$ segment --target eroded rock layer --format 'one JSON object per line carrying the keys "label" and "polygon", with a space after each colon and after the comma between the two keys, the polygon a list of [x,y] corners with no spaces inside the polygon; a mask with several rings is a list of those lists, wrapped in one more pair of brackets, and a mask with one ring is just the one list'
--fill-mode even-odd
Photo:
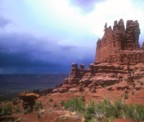
{"label": "eroded rock layer", "polygon": [[[115,21],[114,23],[113,30],[111,27],[107,27],[107,24],[105,24],[105,28],[104,30],[105,32],[103,37],[97,41],[96,56],[95,62],[91,64],[90,64],[88,69],[85,69],[85,68],[84,64],[83,64],[79,66],[76,64],[72,64],[71,71],[68,77],[64,80],[63,84],[62,84],[54,89],[53,88],[53,92],[65,92],[67,91],[72,92],[88,90],[92,92],[96,92],[96,90],[106,86],[110,86],[117,83],[124,81],[128,82],[127,81],[132,83],[133,81],[141,79],[144,75],[144,43],[140,49],[139,42],[139,36],[140,32],[139,25],[138,21],[127,20],[126,29],[123,22],[122,18],[119,22]],[[117,88],[119,89],[125,89],[125,86],[123,87]]]}
{"label": "eroded rock layer", "polygon": [[139,45],[139,36],[140,32],[139,25],[138,21],[128,20],[126,24],[126,28],[125,28],[123,20],[122,19],[118,22],[116,21],[115,20],[114,25],[112,29],[110,25],[108,28],[106,23],[104,31],[104,36],[102,38],[97,41],[96,56],[96,62],[103,62],[111,55],[113,55],[120,52],[122,50],[136,50],[141,49]]}

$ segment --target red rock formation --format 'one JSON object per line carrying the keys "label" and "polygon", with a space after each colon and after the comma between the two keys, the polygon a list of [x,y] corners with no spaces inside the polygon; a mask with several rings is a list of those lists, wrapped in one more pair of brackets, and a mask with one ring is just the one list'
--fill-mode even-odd
{"label": "red rock formation", "polygon": [[23,105],[24,109],[28,109],[26,108],[30,107],[30,109],[33,109],[33,107],[36,102],[36,99],[40,96],[38,94],[34,93],[30,92],[32,93],[27,93],[23,92],[25,93],[20,93],[19,96],[20,99],[23,100]]}
{"label": "red rock formation", "polygon": [[[121,18],[119,22],[115,21],[114,24],[113,29],[110,27],[107,28],[107,23],[104,30],[105,32],[103,37],[97,41],[96,56],[96,62],[106,62],[104,61],[108,59],[106,58],[110,58],[110,55],[114,55],[122,50],[135,50],[140,49],[138,41],[139,40],[139,36],[140,32],[139,25],[138,21],[136,21],[128,20],[126,25],[126,29],[125,29],[123,20]],[[120,61],[119,59],[117,60]],[[116,57],[118,58],[120,57]]]}
{"label": "red rock formation", "polygon": [[144,62],[144,50],[131,50],[133,51],[127,50],[122,50],[118,53],[116,53],[112,55],[107,56],[107,57],[104,62],[111,63],[128,64],[134,64],[142,62]]}
{"label": "red rock formation", "polygon": [[[140,78],[143,77],[144,73],[144,42],[142,48],[139,47],[139,41],[138,43],[140,31],[138,22],[136,21],[128,20],[126,26],[126,30],[122,18],[119,22],[115,21],[114,23],[113,30],[111,27],[107,27],[107,23],[105,24],[105,28],[104,30],[105,32],[103,37],[97,41],[96,56],[95,62],[90,64],[88,69],[84,69],[84,65],[80,65],[80,69],[77,64],[72,64],[71,72],[62,85],[58,88],[54,89],[54,92],[76,91],[83,91],[87,88],[92,92],[96,92],[97,90],[95,89],[99,89],[106,86],[110,86],[114,84],[118,83],[122,81],[127,81],[131,83]],[[116,89],[125,89],[126,85],[122,86],[120,86]],[[112,87],[108,88],[112,90]],[[139,88],[138,86],[137,89]]]}

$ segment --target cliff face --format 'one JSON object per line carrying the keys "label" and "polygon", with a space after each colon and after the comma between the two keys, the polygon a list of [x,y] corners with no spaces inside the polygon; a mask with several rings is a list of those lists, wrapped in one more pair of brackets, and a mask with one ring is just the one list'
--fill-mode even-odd
{"label": "cliff face", "polygon": [[139,23],[136,21],[128,20],[125,28],[123,20],[122,19],[118,22],[116,21],[115,20],[114,25],[112,30],[111,26],[109,27],[108,28],[106,23],[105,26],[104,32],[105,32],[103,37],[97,41],[96,56],[96,62],[105,62],[109,56],[120,52],[122,50],[136,50],[140,49],[138,41],[139,39],[140,30],[139,27]]}
{"label": "cliff face", "polygon": [[[96,56],[95,62],[91,64],[90,64],[88,69],[85,69],[84,65],[80,65],[80,67],[76,64],[72,64],[71,72],[70,72],[69,76],[65,79],[64,83],[59,86],[53,90],[53,92],[80,91],[88,90],[92,92],[95,92],[96,90],[105,86],[111,86],[111,85],[120,83],[124,81],[124,82],[128,83],[127,81],[132,82],[130,83],[140,80],[144,79],[144,43],[140,49],[139,42],[139,36],[140,32],[139,25],[137,21],[128,20],[125,28],[122,18],[119,22],[115,21],[114,23],[113,30],[111,27],[107,27],[107,24],[105,24],[105,28],[104,30],[105,32],[102,38],[97,41]],[[135,89],[129,86],[124,86],[122,89],[126,87],[128,89]]]}

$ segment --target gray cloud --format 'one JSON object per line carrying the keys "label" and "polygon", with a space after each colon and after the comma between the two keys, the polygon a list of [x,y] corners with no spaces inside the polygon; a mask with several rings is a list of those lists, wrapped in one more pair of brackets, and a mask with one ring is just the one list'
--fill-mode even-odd
{"label": "gray cloud", "polygon": [[74,46],[68,45],[70,46],[61,46],[61,49],[64,50],[72,50],[77,48],[78,47]]}
{"label": "gray cloud", "polygon": [[106,1],[104,0],[71,0],[71,3],[79,7],[83,10],[83,12],[87,13],[93,10],[95,6],[95,4],[101,2]]}

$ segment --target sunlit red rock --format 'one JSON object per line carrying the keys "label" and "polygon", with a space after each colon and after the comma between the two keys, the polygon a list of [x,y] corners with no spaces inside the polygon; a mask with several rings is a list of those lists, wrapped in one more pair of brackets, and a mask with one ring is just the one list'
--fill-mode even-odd
{"label": "sunlit red rock", "polygon": [[[104,29],[104,34],[102,38],[97,41],[96,53],[96,57],[94,63],[89,64],[89,66],[86,70],[84,64],[79,65],[75,63],[72,64],[70,73],[58,90],[57,88],[58,92],[64,92],[69,90],[70,89],[80,88],[80,91],[84,91],[85,88],[88,88],[90,92],[95,92],[97,89],[119,83],[119,82],[126,81],[127,85],[123,85],[119,86],[116,87],[117,90],[123,90],[125,89],[134,82],[140,78],[144,77],[144,42],[143,44],[141,48],[140,49],[139,42],[139,38],[140,30],[138,21],[128,20],[126,24],[126,29],[124,23],[124,22],[121,18],[119,21],[115,21],[113,27],[109,26],[110,27],[107,27],[107,23],[105,24]],[[114,88],[109,87],[108,90],[112,90]],[[136,89],[141,89],[137,85]]]}

